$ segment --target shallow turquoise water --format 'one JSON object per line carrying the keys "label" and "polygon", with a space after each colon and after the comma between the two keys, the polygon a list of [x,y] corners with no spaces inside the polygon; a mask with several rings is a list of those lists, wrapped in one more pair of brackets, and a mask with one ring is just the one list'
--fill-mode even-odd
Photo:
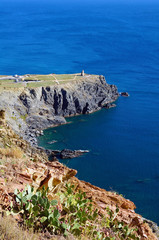
{"label": "shallow turquoise water", "polygon": [[[69,166],[78,170],[78,177],[106,189],[112,189],[122,194],[136,203],[138,212],[144,216],[159,223],[159,114],[159,14],[159,7],[157,3],[149,4],[139,3],[127,4],[107,3],[92,1],[68,3],[67,1],[56,3],[52,1],[2,1],[0,3],[0,74],[48,73],[70,73],[79,72],[83,69],[88,73],[102,74],[106,76],[107,82],[116,84],[120,91],[126,91],[130,92],[130,98],[120,98],[117,102],[117,107],[109,110],[103,110],[87,116],[80,116],[69,119],[74,123],[44,131],[46,136],[39,138],[39,144],[48,148],[59,149],[67,148],[76,149],[89,149],[91,152],[79,158],[64,162]],[[52,145],[46,143],[52,140],[58,141]]]}

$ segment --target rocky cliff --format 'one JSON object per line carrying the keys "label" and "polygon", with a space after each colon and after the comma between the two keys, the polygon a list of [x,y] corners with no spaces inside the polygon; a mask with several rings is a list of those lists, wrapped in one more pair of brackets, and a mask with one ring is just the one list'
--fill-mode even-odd
{"label": "rocky cliff", "polygon": [[73,116],[79,114],[84,114],[91,113],[100,109],[110,103],[114,101],[118,98],[118,92],[116,86],[107,84],[103,76],[86,75],[79,80],[74,81],[63,84],[58,84],[51,86],[32,88],[28,88],[26,87],[22,90],[14,91],[3,91],[0,95],[0,108],[5,109],[8,122],[16,132],[20,134],[23,138],[27,140],[33,145],[37,144],[35,136],[40,133],[39,131],[49,127],[57,125],[66,123],[65,117],[69,116]]}

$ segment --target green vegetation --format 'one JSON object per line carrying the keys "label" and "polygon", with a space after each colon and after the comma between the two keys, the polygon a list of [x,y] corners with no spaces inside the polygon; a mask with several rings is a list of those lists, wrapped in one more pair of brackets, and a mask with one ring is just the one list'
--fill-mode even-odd
{"label": "green vegetation", "polygon": [[26,115],[20,115],[20,118],[25,121],[26,121],[26,119],[28,115],[29,114],[24,114]]}
{"label": "green vegetation", "polygon": [[0,85],[9,84],[7,83],[11,84],[9,83],[14,83],[14,80],[8,80],[10,79],[6,80],[8,79],[4,80],[0,80]]}
{"label": "green vegetation", "polygon": [[36,80],[41,81],[46,81],[55,80],[55,78],[53,74],[43,75],[31,74],[33,75],[24,75],[24,80],[29,80],[38,81]]}
{"label": "green vegetation", "polygon": [[42,81],[38,82],[28,82],[26,86],[26,87],[30,88],[43,87],[51,86],[56,84],[56,82],[54,81]]}
{"label": "green vegetation", "polygon": [[86,198],[86,194],[80,191],[75,192],[74,185],[66,184],[64,192],[59,192],[55,197],[60,200],[49,200],[48,195],[48,190],[43,189],[38,191],[34,191],[32,187],[28,186],[25,190],[15,190],[15,199],[11,205],[11,214],[19,214],[23,220],[23,225],[29,228],[34,229],[35,232],[39,232],[43,233],[47,231],[52,234],[58,235],[62,235],[66,237],[70,234],[72,234],[78,239],[105,240],[112,240],[119,239],[128,240],[133,239],[137,240],[139,239],[136,235],[136,229],[129,228],[129,227],[116,219],[119,210],[117,207],[115,213],[108,209],[107,208],[108,216],[106,217],[94,207],[92,201]]}
{"label": "green vegetation", "polygon": [[36,81],[34,80],[43,81],[52,81],[57,79],[58,80],[69,80],[74,79],[75,75],[76,74],[56,74],[40,75],[35,74],[31,75],[28,75],[30,76],[24,75],[24,79],[27,80],[32,80]]}
{"label": "green vegetation", "polygon": [[57,80],[71,80],[75,78],[75,74],[56,74],[55,77]]}
{"label": "green vegetation", "polygon": [[[79,74],[49,74],[45,75],[35,74],[29,74],[27,75],[22,76],[22,81],[17,83],[16,84],[14,80],[5,79],[7,80],[2,80],[0,79],[0,91],[6,90],[10,90],[12,89],[17,90],[20,88],[24,88],[29,87],[27,88],[45,87],[54,85],[58,85],[67,83],[71,82],[75,80],[78,81],[84,78]],[[91,75],[91,76],[92,79],[97,77],[97,75]],[[90,76],[90,75],[86,75],[86,78]],[[6,76],[0,76],[0,78],[2,77],[8,77]]]}
{"label": "green vegetation", "polygon": [[12,116],[11,118],[16,121],[17,119],[17,117],[16,116]]}
{"label": "green vegetation", "polygon": [[1,81],[0,79],[0,91],[13,89],[14,90],[21,88],[24,88],[25,86],[26,85],[22,82],[23,83],[16,83],[12,80],[5,80]]}

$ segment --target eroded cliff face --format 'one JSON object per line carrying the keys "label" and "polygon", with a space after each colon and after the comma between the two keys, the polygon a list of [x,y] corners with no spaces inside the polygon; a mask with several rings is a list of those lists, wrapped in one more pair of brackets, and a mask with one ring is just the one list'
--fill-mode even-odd
{"label": "eroded cliff face", "polygon": [[26,88],[22,91],[14,92],[4,92],[0,94],[0,108],[5,109],[7,117],[8,122],[16,132],[18,132],[25,139],[29,141],[32,145],[36,144],[36,139],[35,137],[39,130],[45,129],[49,127],[57,125],[66,123],[65,117],[70,116],[81,114],[86,114],[91,113],[98,110],[117,99],[119,95],[116,86],[107,84],[103,76],[97,76],[87,75],[81,79],[83,80],[74,81],[63,84],[55,85],[54,86],[40,87],[34,89]]}
{"label": "eroded cliff face", "polygon": [[62,85],[43,87],[36,89],[29,89],[20,94],[19,98],[26,109],[26,113],[31,114],[37,113],[42,116],[43,115],[51,114],[57,116],[65,116],[63,117],[79,114],[83,114],[90,113],[99,109],[103,106],[108,103],[117,100],[118,94],[116,86],[107,84],[104,77],[89,78],[85,77],[82,81],[78,81],[66,84],[62,86]]}

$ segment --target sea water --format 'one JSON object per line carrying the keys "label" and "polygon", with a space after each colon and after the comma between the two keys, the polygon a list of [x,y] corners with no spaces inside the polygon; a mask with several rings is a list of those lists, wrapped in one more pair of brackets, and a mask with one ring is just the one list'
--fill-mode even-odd
{"label": "sea water", "polygon": [[[145,217],[155,221],[159,224],[159,99],[159,5],[154,2],[132,2],[128,1],[120,3],[101,1],[79,1],[74,2],[62,1],[21,1],[1,0],[0,5],[0,74],[67,73],[76,73],[84,69],[86,73],[99,74],[105,75],[107,83],[118,85],[119,92],[126,91],[130,94],[129,98],[120,97],[116,102],[117,107],[108,110],[104,109],[93,114],[80,116],[67,119],[71,123],[44,131],[44,136],[39,138],[39,145],[52,149],[83,149],[90,150],[90,152],[78,158],[61,161],[70,167],[78,170],[77,177],[105,189],[115,191],[134,201],[137,207],[136,211]],[[58,141],[53,144],[47,143],[54,140]]]}

